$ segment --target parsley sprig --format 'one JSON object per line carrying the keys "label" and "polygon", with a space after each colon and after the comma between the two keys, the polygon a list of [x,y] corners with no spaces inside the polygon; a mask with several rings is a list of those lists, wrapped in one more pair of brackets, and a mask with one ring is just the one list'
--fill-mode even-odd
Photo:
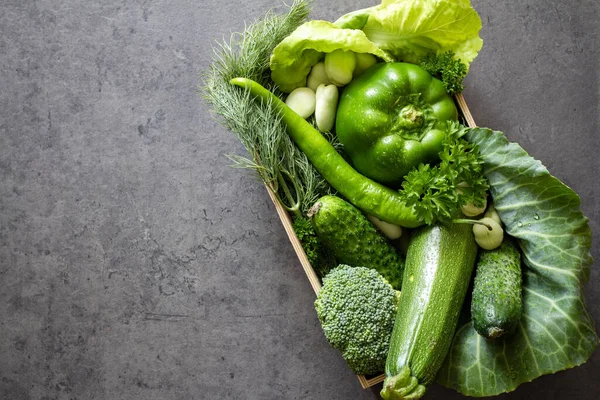
{"label": "parsley sprig", "polygon": [[333,268],[338,265],[337,261],[331,249],[323,245],[321,241],[317,235],[311,222],[308,218],[302,216],[294,218],[292,226],[302,246],[311,265],[319,277],[322,278]]}
{"label": "parsley sprig", "polygon": [[464,88],[463,81],[467,73],[467,67],[460,59],[456,59],[454,52],[450,51],[438,54],[429,54],[420,64],[420,66],[432,75],[440,79],[446,90],[449,94],[461,93]]}
{"label": "parsley sprig", "polygon": [[401,195],[408,206],[413,206],[416,214],[429,225],[437,221],[450,220],[456,217],[462,205],[473,203],[477,206],[483,205],[489,186],[483,174],[483,162],[479,154],[477,146],[468,142],[462,138],[468,129],[457,122],[449,121],[447,128],[447,135],[444,142],[439,164],[433,166],[429,164],[421,164],[408,173],[403,183]]}

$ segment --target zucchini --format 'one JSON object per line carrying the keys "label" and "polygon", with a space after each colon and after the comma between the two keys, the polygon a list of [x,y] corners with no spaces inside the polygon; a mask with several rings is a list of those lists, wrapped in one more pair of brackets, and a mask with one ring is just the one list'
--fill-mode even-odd
{"label": "zucchini", "polygon": [[401,289],[404,266],[404,261],[399,253],[368,219],[361,211],[348,202],[339,197],[331,195],[327,195],[320,198],[309,211],[308,215],[312,222],[317,236],[325,246],[331,250],[339,263],[346,264],[356,267],[366,267],[375,269],[397,290]]}
{"label": "zucchini", "polygon": [[477,262],[471,306],[471,313],[474,329],[482,336],[489,340],[493,340],[512,333],[518,325],[521,318],[523,308],[522,293],[522,278],[520,253],[515,241],[507,236],[498,248],[491,250],[481,250]]}
{"label": "zucchini", "polygon": [[413,233],[408,247],[403,285],[386,363],[386,378],[380,395],[386,400],[409,399],[419,399],[425,392],[426,386],[433,381],[446,356],[454,335],[458,319],[474,267],[477,251],[477,245],[473,237],[471,225],[463,223],[439,224],[418,228]]}

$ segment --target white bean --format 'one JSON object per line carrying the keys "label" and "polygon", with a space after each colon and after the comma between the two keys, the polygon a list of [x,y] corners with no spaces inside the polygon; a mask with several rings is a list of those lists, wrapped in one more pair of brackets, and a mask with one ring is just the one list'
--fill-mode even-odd
{"label": "white bean", "polygon": [[476,205],[472,203],[465,204],[467,205],[462,205],[461,208],[462,213],[466,216],[471,217],[477,216],[481,214],[485,211],[487,204],[487,199],[484,199],[484,201],[481,207],[474,206]]}
{"label": "white bean", "polygon": [[316,96],[314,91],[307,87],[301,87],[292,91],[287,97],[285,102],[292,110],[305,119],[309,117],[314,113],[316,105]]}
{"label": "white bean", "polygon": [[487,210],[484,215],[484,217],[488,217],[493,219],[499,224],[501,224],[502,223],[499,215],[497,211],[492,203],[490,203]]}
{"label": "white bean", "polygon": [[316,101],[315,116],[317,127],[321,132],[327,132],[332,130],[335,122],[338,101],[339,95],[337,86],[332,84],[328,85],[322,84],[317,88],[316,95]]}
{"label": "white bean", "polygon": [[324,84],[328,86],[331,82],[327,75],[325,68],[325,64],[322,60],[312,67],[310,72],[307,78],[307,86],[311,89],[316,92],[319,85]]}
{"label": "white bean", "polygon": [[503,240],[504,232],[501,226],[493,218],[485,217],[478,220],[481,224],[477,224],[473,225],[473,232],[475,240],[481,249],[492,250],[500,246]]}
{"label": "white bean", "polygon": [[[484,212],[486,208],[487,204],[487,199],[484,199],[484,203],[483,203],[482,207],[476,207],[473,203],[469,203],[461,206],[461,210],[464,215],[470,217],[478,216]],[[456,191],[459,195],[464,192],[460,189],[469,187],[468,183],[463,181],[457,185]]]}
{"label": "white bean", "polygon": [[393,240],[401,237],[402,233],[402,227],[380,220],[376,217],[371,215],[367,215],[367,218],[388,238]]}
{"label": "white bean", "polygon": [[356,53],[356,59],[357,61],[355,70],[352,76],[356,77],[363,73],[367,69],[373,65],[377,63],[376,57],[369,53]]}

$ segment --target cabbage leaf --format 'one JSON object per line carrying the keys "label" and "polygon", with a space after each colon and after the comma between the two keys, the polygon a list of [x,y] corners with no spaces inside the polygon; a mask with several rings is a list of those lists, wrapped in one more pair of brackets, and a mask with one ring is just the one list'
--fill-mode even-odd
{"label": "cabbage leaf", "polygon": [[523,288],[524,309],[520,324],[513,335],[497,342],[488,342],[476,333],[470,321],[458,328],[451,349],[436,379],[439,383],[469,396],[490,396],[514,390],[519,384],[530,381],[544,374],[550,374],[579,365],[588,360],[598,343],[593,321],[585,306],[583,290],[589,278],[591,263],[591,231],[587,219],[580,210],[580,199],[576,193],[550,174],[542,164],[528,155],[517,143],[509,143],[503,133],[482,128],[473,128],[465,135],[468,140],[478,145],[484,161],[484,172],[490,184],[493,202],[505,226],[506,232],[518,240],[523,256]]}
{"label": "cabbage leaf", "polygon": [[478,14],[471,6],[469,0],[383,0],[381,5],[372,8],[366,23],[362,28],[368,38],[379,47],[388,52],[398,61],[402,61],[418,64],[430,53],[440,54],[449,51],[453,51],[456,58],[461,60],[466,66],[468,71],[470,63],[475,59],[484,42],[479,36],[479,32],[482,27],[482,23]]}
{"label": "cabbage leaf", "polygon": [[385,52],[373,44],[360,29],[348,29],[342,28],[330,22],[321,20],[311,20],[301,25],[275,48],[270,58],[271,76],[281,91],[289,93],[296,88],[306,86],[306,79],[312,66],[316,64],[324,55],[338,49],[360,53],[370,53],[386,61],[394,61]]}

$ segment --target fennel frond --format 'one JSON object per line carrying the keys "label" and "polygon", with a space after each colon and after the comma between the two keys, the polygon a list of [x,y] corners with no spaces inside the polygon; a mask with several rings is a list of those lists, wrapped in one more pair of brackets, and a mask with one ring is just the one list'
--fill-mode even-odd
{"label": "fennel frond", "polygon": [[271,104],[258,101],[245,92],[229,83],[232,78],[243,77],[252,79],[273,90],[277,95],[281,96],[270,77],[269,58],[275,46],[291,33],[308,18],[310,1],[306,0],[295,0],[286,15],[278,15],[271,11],[262,18],[247,26],[243,32],[232,34],[230,40],[218,44],[214,49],[214,60],[208,71],[202,75],[201,93],[226,128],[232,131],[248,151],[249,158],[237,155],[228,156],[236,167],[249,168],[255,171],[263,182],[272,188],[282,205],[296,216],[304,215],[319,197],[332,192],[330,187],[289,137],[278,113]]}

